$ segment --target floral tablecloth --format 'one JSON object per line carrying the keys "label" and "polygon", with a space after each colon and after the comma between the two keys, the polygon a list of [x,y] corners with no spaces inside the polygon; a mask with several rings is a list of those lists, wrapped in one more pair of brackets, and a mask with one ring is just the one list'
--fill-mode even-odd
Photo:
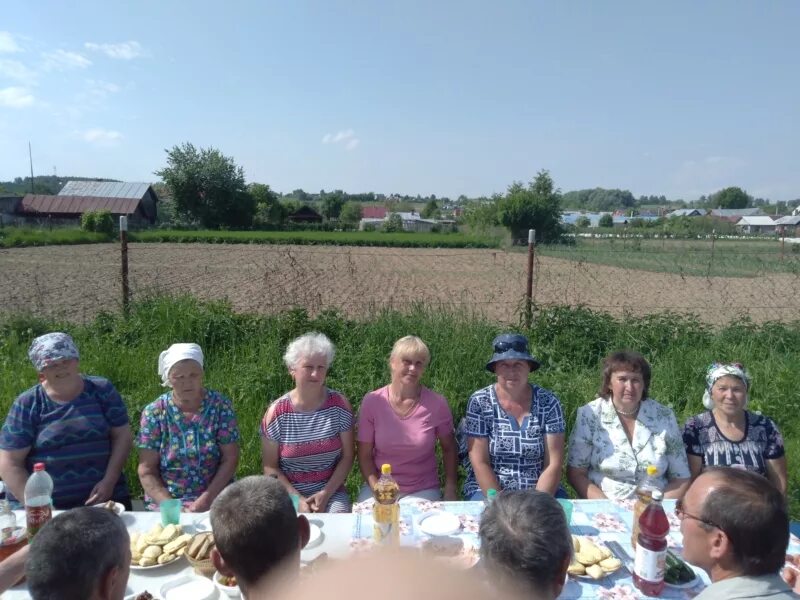
{"label": "floral tablecloth", "polygon": [[[433,511],[443,511],[456,515],[462,523],[461,530],[454,536],[461,539],[463,544],[459,552],[450,559],[458,566],[467,568],[477,563],[479,548],[478,528],[484,505],[480,502],[432,502],[415,500],[401,502],[401,545],[424,548],[432,543],[430,538],[420,530],[419,523],[424,516]],[[573,534],[592,537],[596,541],[617,541],[632,559],[634,554],[630,543],[633,501],[614,502],[606,500],[582,500],[573,502],[572,522],[570,528]],[[635,589],[630,573],[624,568],[600,580],[570,577],[559,598],[565,599],[590,598],[621,600],[648,598]],[[372,545],[372,500],[354,506],[354,517],[351,549],[356,552],[369,549]],[[681,589],[665,586],[660,598],[679,599],[689,599],[700,593],[709,582],[707,575],[696,568],[698,576],[697,584],[687,589]],[[674,501],[665,501],[664,505],[670,523],[669,546],[674,553],[680,555],[682,544],[679,521],[674,514]],[[790,542],[790,553],[800,553],[800,539],[792,535]]]}

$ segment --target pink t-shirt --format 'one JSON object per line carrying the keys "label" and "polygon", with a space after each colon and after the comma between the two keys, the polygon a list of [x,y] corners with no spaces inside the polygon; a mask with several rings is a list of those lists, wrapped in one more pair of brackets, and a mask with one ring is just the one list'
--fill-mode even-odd
{"label": "pink t-shirt", "polygon": [[419,403],[407,417],[401,419],[394,411],[388,401],[389,387],[387,386],[367,394],[363,399],[359,411],[357,441],[373,443],[373,458],[376,468],[380,472],[381,464],[388,463],[392,466],[392,475],[398,483],[402,493],[407,494],[440,487],[435,450],[436,440],[453,432],[453,419],[446,398],[422,387]]}

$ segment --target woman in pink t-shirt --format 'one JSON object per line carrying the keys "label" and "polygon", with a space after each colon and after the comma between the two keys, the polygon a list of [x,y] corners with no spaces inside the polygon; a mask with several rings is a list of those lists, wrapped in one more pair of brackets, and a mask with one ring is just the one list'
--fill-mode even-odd
{"label": "woman in pink t-shirt", "polygon": [[421,339],[415,336],[405,336],[395,343],[389,358],[391,384],[366,394],[359,409],[357,440],[359,465],[366,483],[362,487],[358,500],[363,501],[372,497],[372,490],[379,477],[380,466],[385,463],[391,464],[393,476],[399,484],[402,496],[436,500],[442,500],[435,449],[437,439],[441,447],[446,480],[444,491],[444,500],[457,500],[457,452],[452,415],[445,398],[423,386],[420,381],[430,360],[430,351]]}

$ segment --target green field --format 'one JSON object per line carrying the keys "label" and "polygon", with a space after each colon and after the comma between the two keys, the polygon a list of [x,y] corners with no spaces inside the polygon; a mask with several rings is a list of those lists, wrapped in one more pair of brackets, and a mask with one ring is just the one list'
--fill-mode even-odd
{"label": "green field", "polygon": [[746,239],[736,240],[718,239],[712,244],[711,240],[683,239],[589,238],[579,238],[575,246],[536,246],[539,255],[575,261],[657,272],[676,273],[691,276],[705,276],[753,277],[770,273],[783,273],[800,274],[800,245],[786,243],[782,254],[780,241],[772,240]]}
{"label": "green field", "polygon": [[[356,322],[327,311],[314,319],[298,309],[275,316],[236,315],[225,303],[201,303],[190,298],[153,300],[134,305],[129,319],[106,313],[87,326],[75,326],[19,315],[0,320],[0,403],[3,416],[15,396],[35,383],[36,375],[25,354],[32,337],[59,328],[73,333],[82,353],[82,371],[111,378],[125,399],[136,430],[141,409],[163,392],[156,370],[157,354],[175,341],[195,341],[201,344],[207,356],[206,384],[233,398],[242,434],[242,454],[238,475],[260,472],[260,442],[257,428],[268,403],[290,388],[291,381],[280,359],[288,341],[305,332],[316,329],[329,335],[338,347],[328,384],[345,393],[357,407],[363,394],[388,382],[387,356],[394,340],[406,334],[418,334],[430,344],[433,360],[425,376],[425,384],[448,397],[456,420],[463,416],[469,393],[492,382],[492,376],[484,369],[493,336],[500,331],[496,324],[418,304],[408,316],[386,311]],[[705,368],[713,360],[742,360],[755,376],[750,407],[774,418],[785,436],[789,466],[792,515],[800,519],[800,442],[800,397],[797,386],[797,350],[800,346],[800,323],[752,325],[746,321],[715,331],[697,321],[668,314],[620,320],[587,310],[559,308],[537,313],[528,334],[543,366],[532,379],[556,392],[562,400],[570,429],[578,407],[594,398],[600,379],[599,360],[615,348],[634,348],[644,353],[653,365],[652,397],[674,407],[681,423],[689,416],[700,412]],[[126,471],[135,494],[142,493],[135,472],[135,457],[130,458]],[[357,489],[360,479],[355,468],[347,484],[352,493]]]}
{"label": "green field", "polygon": [[109,242],[108,236],[98,233],[83,231],[77,228],[65,228],[43,229],[24,227],[2,227],[0,231],[0,248],[24,247],[50,245],[67,245],[101,243]]}

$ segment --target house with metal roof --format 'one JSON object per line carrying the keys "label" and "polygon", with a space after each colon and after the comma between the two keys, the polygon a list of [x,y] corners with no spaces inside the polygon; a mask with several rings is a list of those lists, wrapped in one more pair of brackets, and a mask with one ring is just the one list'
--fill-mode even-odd
{"label": "house with metal roof", "polygon": [[705,215],[705,211],[700,209],[694,208],[683,208],[681,209],[677,209],[665,215],[669,218],[680,217],[696,217]]}
{"label": "house with metal roof", "polygon": [[776,232],[776,223],[770,216],[744,216],[735,224],[743,233],[754,234],[768,234]]}
{"label": "house with metal roof", "polygon": [[776,230],[779,235],[792,237],[796,236],[800,236],[800,212],[797,215],[785,216],[775,221]]}

